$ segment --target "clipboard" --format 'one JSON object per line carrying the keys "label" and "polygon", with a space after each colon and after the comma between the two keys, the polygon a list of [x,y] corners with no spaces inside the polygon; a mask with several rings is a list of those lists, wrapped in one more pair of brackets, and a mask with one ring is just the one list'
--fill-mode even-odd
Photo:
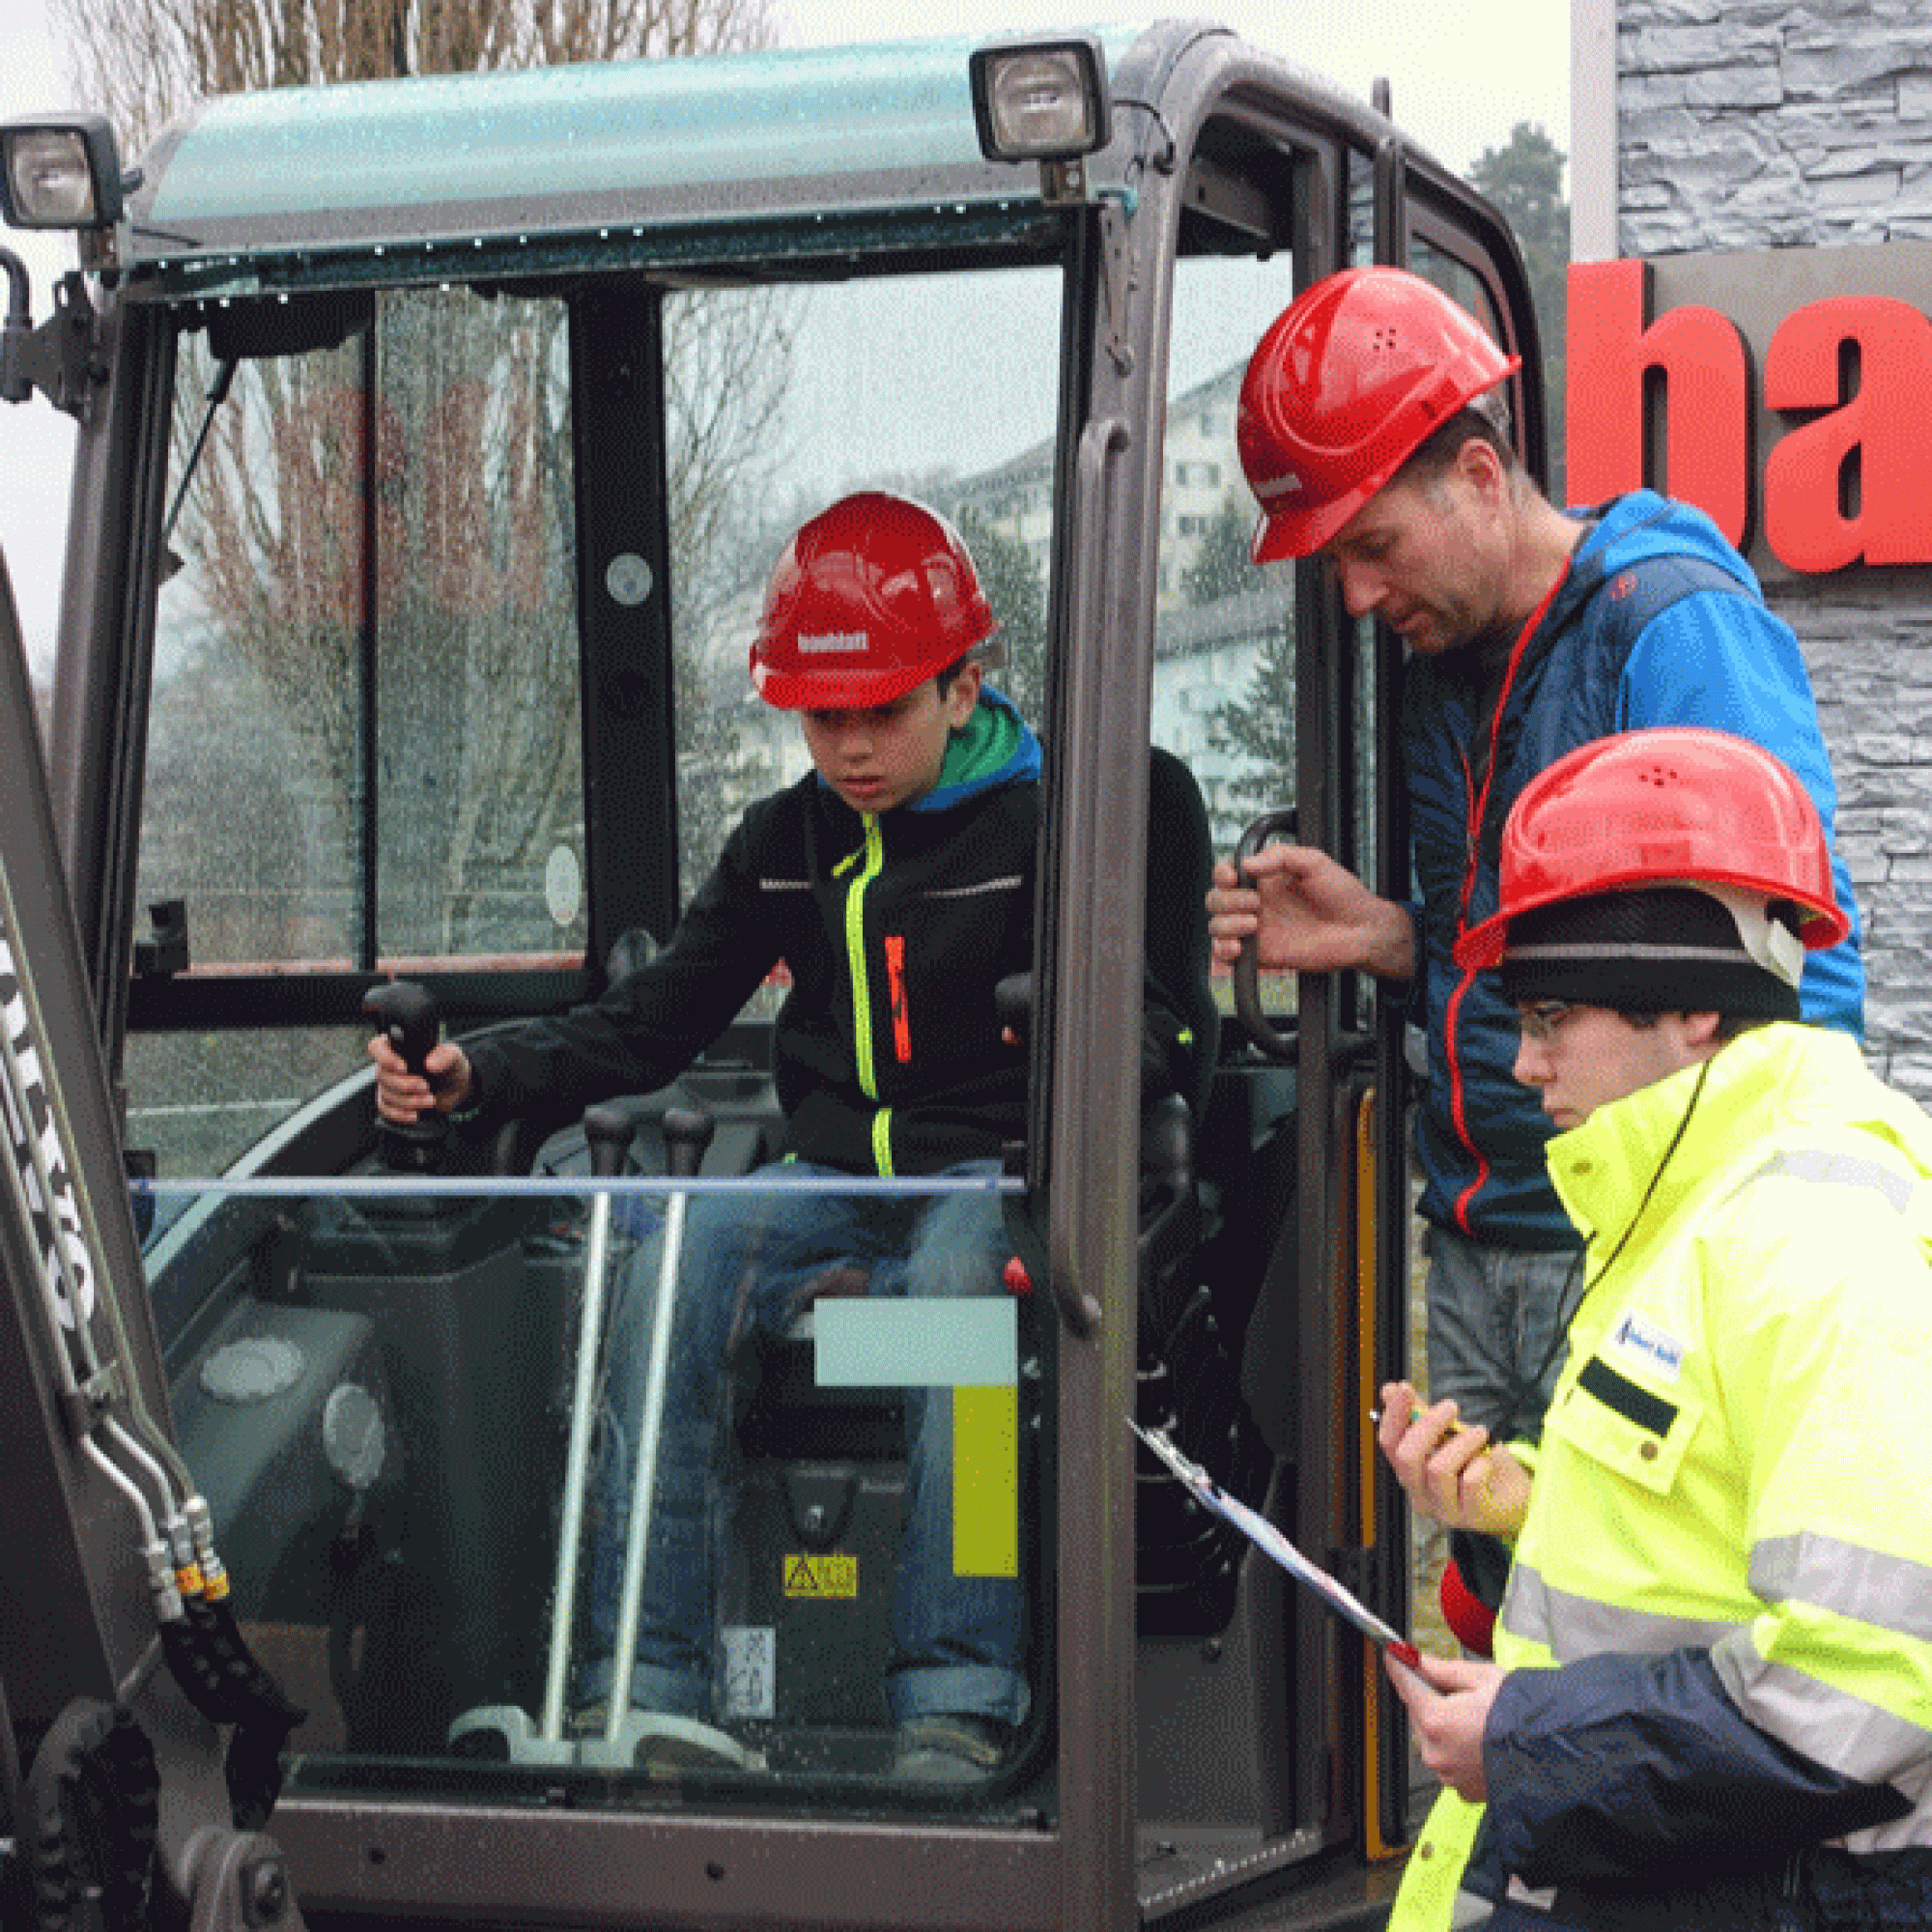
{"label": "clipboard", "polygon": [[1415,1646],[1355,1597],[1338,1579],[1312,1562],[1272,1524],[1220,1489],[1203,1467],[1184,1456],[1161,1429],[1147,1429],[1129,1417],[1129,1427],[1201,1504],[1236,1526],[1258,1548],[1363,1634],[1413,1670],[1420,1665]]}

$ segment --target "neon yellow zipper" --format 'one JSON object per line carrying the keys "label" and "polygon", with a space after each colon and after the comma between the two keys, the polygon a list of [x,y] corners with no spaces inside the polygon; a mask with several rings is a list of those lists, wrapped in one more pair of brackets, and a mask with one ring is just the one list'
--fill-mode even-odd
{"label": "neon yellow zipper", "polygon": [[[863,863],[848,887],[845,904],[845,936],[852,993],[855,1060],[859,1083],[867,1099],[878,1101],[872,1037],[872,1018],[865,947],[864,907],[866,890],[884,868],[883,840],[877,816],[868,812],[862,817],[865,833]],[[893,1174],[890,1138],[891,1109],[882,1109],[874,1116],[871,1137],[874,1162],[881,1177]],[[855,854],[839,866],[841,870],[861,855]]]}

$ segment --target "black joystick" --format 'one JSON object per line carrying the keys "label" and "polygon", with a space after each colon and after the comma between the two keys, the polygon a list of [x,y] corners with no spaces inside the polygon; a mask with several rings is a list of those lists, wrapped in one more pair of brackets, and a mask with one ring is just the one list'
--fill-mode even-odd
{"label": "black joystick", "polygon": [[[373,988],[365,997],[362,1009],[375,1019],[381,1032],[411,1071],[427,1077],[425,1062],[440,1037],[440,1022],[435,1000],[424,987],[409,981],[392,981]],[[440,1111],[430,1111],[408,1125],[382,1121],[380,1132],[383,1163],[393,1171],[421,1174],[440,1167],[448,1133],[448,1121]]]}
{"label": "black joystick", "polygon": [[632,1115],[620,1107],[610,1104],[595,1104],[585,1110],[582,1121],[592,1176],[602,1179],[613,1179],[622,1172],[625,1158],[635,1135],[636,1122]]}
{"label": "black joystick", "polygon": [[715,1133],[716,1123],[712,1116],[694,1109],[671,1107],[665,1112],[662,1122],[667,1173],[675,1179],[691,1179],[697,1175],[704,1154]]}

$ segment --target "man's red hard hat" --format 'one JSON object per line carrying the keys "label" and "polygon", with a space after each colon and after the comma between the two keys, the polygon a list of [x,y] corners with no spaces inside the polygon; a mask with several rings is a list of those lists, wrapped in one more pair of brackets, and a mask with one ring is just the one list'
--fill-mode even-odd
{"label": "man's red hard hat", "polygon": [[1520,356],[1506,355],[1471,315],[1432,284],[1403,270],[1373,267],[1339,270],[1305,290],[1264,333],[1249,362],[1240,396],[1236,437],[1242,467],[1264,513],[1252,551],[1257,564],[1310,554],[1323,547],[1392,476],[1433,432],[1476,397],[1504,381],[1520,366]]}

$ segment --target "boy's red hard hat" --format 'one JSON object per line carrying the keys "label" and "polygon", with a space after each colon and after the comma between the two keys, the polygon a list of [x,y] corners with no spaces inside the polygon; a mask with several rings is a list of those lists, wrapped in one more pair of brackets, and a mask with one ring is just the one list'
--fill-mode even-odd
{"label": "boy's red hard hat", "polygon": [[1552,763],[1523,788],[1505,824],[1499,858],[1499,910],[1458,940],[1454,956],[1463,969],[1494,967],[1503,959],[1511,921],[1538,908],[1616,891],[1677,884],[1729,886],[1800,907],[1802,938],[1809,951],[1835,945],[1847,936],[1850,923],[1834,897],[1829,842],[1813,800],[1790,766],[1752,740],[1702,727],[1669,726],[1635,730],[1585,744]]}
{"label": "boy's red hard hat", "polygon": [[948,520],[910,498],[883,492],[864,492],[843,498],[804,525],[788,543],[772,575],[751,660],[751,677],[763,699],[780,708],[867,708],[888,703],[983,643],[998,629],[966,545]]}
{"label": "boy's red hard hat", "polygon": [[1403,270],[1371,267],[1339,270],[1305,290],[1264,334],[1249,363],[1240,396],[1236,438],[1242,467],[1264,513],[1252,549],[1257,564],[1310,554],[1328,543],[1438,426],[1520,367],[1520,356],[1506,355],[1471,315],[1435,286]]}

